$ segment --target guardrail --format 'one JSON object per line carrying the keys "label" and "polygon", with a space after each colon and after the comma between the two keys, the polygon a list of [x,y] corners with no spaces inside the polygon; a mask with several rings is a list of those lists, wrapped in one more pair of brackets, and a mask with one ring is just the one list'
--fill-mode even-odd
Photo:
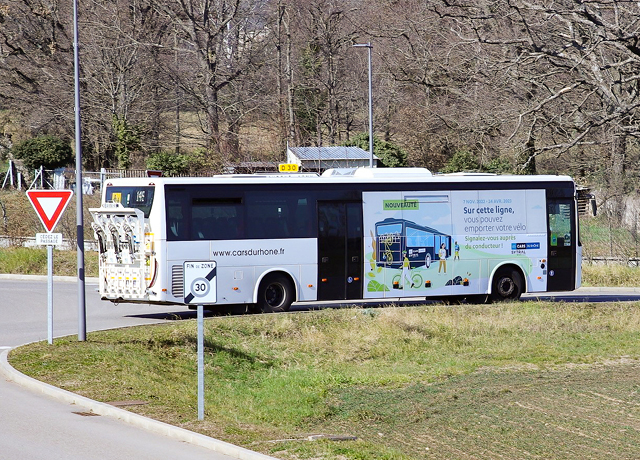
{"label": "guardrail", "polygon": [[583,257],[583,263],[594,265],[625,265],[631,267],[640,267],[640,257],[629,257],[631,258],[623,257]]}

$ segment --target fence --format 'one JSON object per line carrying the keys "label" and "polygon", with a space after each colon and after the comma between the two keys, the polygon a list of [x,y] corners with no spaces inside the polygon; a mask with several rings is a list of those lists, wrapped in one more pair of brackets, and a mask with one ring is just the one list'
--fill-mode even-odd
{"label": "fence", "polygon": [[[42,167],[33,173],[34,178],[27,187],[27,183],[24,179],[23,173],[19,171],[14,162],[10,159],[8,170],[4,177],[1,189],[7,188],[20,190],[24,188],[30,189],[34,187],[42,189],[75,189],[76,178],[75,169],[65,168],[61,168],[53,170],[46,170]],[[106,180],[114,178],[140,178],[158,176],[162,175],[162,171],[157,171],[137,169],[119,169],[101,168],[101,171],[83,171],[83,194],[92,194],[96,191],[101,190],[103,184]],[[193,173],[180,175],[182,176],[205,177],[214,176],[214,171],[201,171]]]}
{"label": "fence", "polygon": [[591,265],[624,265],[630,267],[640,267],[640,258],[632,257],[628,258],[620,257],[589,257],[583,259],[583,263]]}
{"label": "fence", "polygon": [[[76,174],[74,169],[66,168],[61,168],[53,170],[45,170],[43,167],[33,172],[33,180],[29,183],[25,181],[24,176],[16,167],[14,163],[10,159],[8,170],[4,177],[1,189],[13,189],[20,190],[24,188],[54,189],[58,190],[63,189],[71,189],[75,190],[76,184]],[[103,168],[99,171],[83,171],[82,175],[83,183],[82,189],[84,194],[92,194],[97,191],[101,190],[103,184],[106,180],[114,178],[131,177],[148,177],[152,175],[161,175],[160,171],[113,169]]]}

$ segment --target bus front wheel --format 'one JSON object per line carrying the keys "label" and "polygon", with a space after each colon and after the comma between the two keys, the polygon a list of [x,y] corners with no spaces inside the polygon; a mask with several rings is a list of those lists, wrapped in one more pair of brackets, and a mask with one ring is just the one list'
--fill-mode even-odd
{"label": "bus front wheel", "polygon": [[522,293],[523,282],[522,277],[518,271],[514,269],[509,269],[505,268],[498,271],[494,277],[493,282],[491,296],[491,301],[507,301],[519,299]]}
{"label": "bus front wheel", "polygon": [[294,299],[294,287],[292,281],[288,276],[281,274],[269,274],[260,283],[258,294],[258,301],[256,305],[256,310],[263,313],[281,312],[288,311]]}

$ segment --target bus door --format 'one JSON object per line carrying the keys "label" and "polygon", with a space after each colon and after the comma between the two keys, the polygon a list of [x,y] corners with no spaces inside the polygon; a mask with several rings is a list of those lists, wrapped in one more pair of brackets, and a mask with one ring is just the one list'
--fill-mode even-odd
{"label": "bus door", "polygon": [[575,277],[577,238],[574,200],[570,198],[549,198],[547,202],[548,218],[548,238],[547,291],[562,291],[575,289]]}
{"label": "bus door", "polygon": [[333,202],[318,202],[318,300],[333,300],[356,299],[362,298],[362,277],[363,265],[362,261],[363,231],[362,204],[358,202]]}

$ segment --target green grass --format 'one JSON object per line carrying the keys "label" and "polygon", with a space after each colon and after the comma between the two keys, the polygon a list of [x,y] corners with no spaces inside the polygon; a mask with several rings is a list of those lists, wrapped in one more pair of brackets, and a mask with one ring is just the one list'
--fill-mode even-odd
{"label": "green grass", "polygon": [[589,286],[625,287],[640,287],[640,267],[629,267],[617,264],[605,265],[589,265],[583,264],[582,269],[582,286]]}
{"label": "green grass", "polygon": [[[47,252],[45,248],[36,248],[10,247],[8,248],[0,248],[0,273],[7,274],[47,275]],[[59,276],[75,276],[77,273],[77,251],[62,251],[53,249],[53,267],[54,275]],[[98,276],[98,259],[97,252],[93,251],[85,251],[85,272],[86,276]]]}
{"label": "green grass", "polygon": [[[590,458],[632,458],[640,444],[640,407],[636,404],[638,361],[640,357],[640,303],[606,304],[525,303],[478,306],[325,310],[311,313],[209,318],[206,322],[206,420],[197,422],[195,322],[190,321],[90,334],[87,342],[79,343],[73,338],[55,340],[53,347],[41,342],[12,351],[10,361],[18,369],[37,378],[100,401],[143,400],[149,403],[131,410],[281,458],[350,459],[479,458],[572,458],[588,445]],[[306,441],[309,434],[356,435],[356,441]]]}

